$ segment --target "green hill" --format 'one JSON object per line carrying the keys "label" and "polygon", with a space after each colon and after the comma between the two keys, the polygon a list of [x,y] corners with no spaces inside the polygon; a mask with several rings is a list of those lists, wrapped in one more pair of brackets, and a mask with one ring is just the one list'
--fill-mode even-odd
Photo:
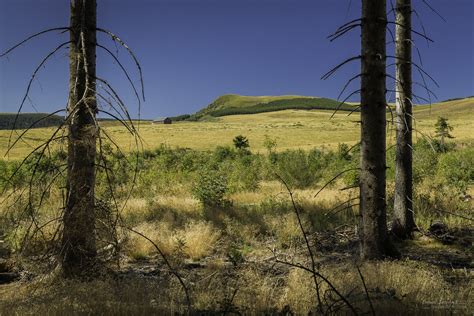
{"label": "green hill", "polygon": [[220,96],[206,107],[193,115],[192,118],[199,119],[208,116],[217,117],[229,115],[248,114],[252,114],[292,109],[313,110],[311,109],[334,110],[338,107],[342,111],[349,111],[358,110],[355,106],[346,103],[342,104],[338,101],[332,99],[302,96],[289,95],[279,96],[243,96],[232,94]]}

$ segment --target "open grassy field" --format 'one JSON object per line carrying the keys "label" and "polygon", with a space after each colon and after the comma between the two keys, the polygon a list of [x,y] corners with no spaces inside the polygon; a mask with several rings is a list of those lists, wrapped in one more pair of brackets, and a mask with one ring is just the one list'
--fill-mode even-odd
{"label": "open grassy field", "polygon": [[[359,218],[357,173],[348,173],[315,196],[326,182],[341,171],[359,163],[357,149],[348,154],[340,143],[354,144],[359,138],[358,112],[350,116],[343,112],[330,119],[332,111],[287,110],[257,114],[225,116],[206,122],[182,122],[170,125],[153,125],[147,122],[139,123],[144,147],[152,150],[140,155],[139,174],[134,182],[134,166],[125,163],[135,157],[109,152],[106,158],[112,181],[102,168],[97,168],[96,197],[100,209],[97,227],[97,240],[100,256],[113,272],[96,281],[88,283],[61,280],[45,265],[29,259],[47,251],[49,245],[58,245],[57,233],[63,208],[64,179],[48,172],[65,165],[65,158],[57,155],[40,165],[45,177],[38,177],[28,186],[32,170],[26,166],[11,181],[0,182],[6,189],[0,196],[0,260],[3,252],[12,255],[3,260],[3,269],[24,274],[22,281],[0,286],[0,315],[16,315],[135,314],[185,314],[187,304],[182,288],[150,240],[155,244],[182,276],[190,292],[190,305],[197,314],[227,314],[235,311],[245,314],[283,314],[308,315],[318,304],[310,274],[287,263],[297,262],[308,266],[309,261],[300,227],[287,191],[278,179],[284,179],[292,187],[304,228],[310,238],[323,274],[361,311],[370,311],[364,292],[367,287],[377,314],[408,315],[423,311],[427,314],[472,314],[473,283],[472,212],[474,144],[474,98],[415,108],[417,136],[434,134],[437,116],[447,117],[452,125],[455,145],[448,152],[434,151],[425,143],[415,144],[414,169],[415,186],[414,203],[415,220],[420,230],[411,241],[396,243],[404,259],[365,263],[356,267]],[[52,133],[53,127],[30,130],[24,142],[20,142],[7,159],[20,159]],[[126,151],[135,149],[127,130],[116,122],[100,122],[109,135]],[[392,214],[394,189],[393,150],[388,153],[387,185],[388,217]],[[239,134],[249,137],[251,153],[232,149],[232,139]],[[268,153],[263,144],[266,134],[277,141],[277,152]],[[18,162],[0,162],[1,174],[6,178]],[[0,131],[0,151],[6,151],[10,131]],[[31,221],[24,211],[32,209],[39,229],[30,233]],[[43,190],[49,181],[56,181],[43,201]],[[441,231],[432,230],[433,223],[441,223]],[[368,284],[362,285],[357,267]],[[109,184],[113,186],[114,200],[109,193]],[[389,146],[394,143],[393,132],[389,136]],[[118,218],[120,226],[109,230]],[[180,150],[173,147],[188,147],[195,150]],[[214,150],[219,144],[231,147]],[[145,239],[127,228],[149,237]],[[328,290],[327,284],[322,284],[322,292]],[[19,245],[26,245],[21,254]],[[331,149],[320,150],[323,145]]]}
{"label": "open grassy field", "polygon": [[[334,148],[340,143],[352,144],[358,141],[360,133],[359,120],[359,113],[354,113],[348,117],[347,112],[339,112],[331,119],[333,111],[311,110],[285,110],[281,111],[256,114],[224,116],[208,122],[180,122],[169,125],[154,125],[148,122],[140,122],[140,132],[144,149],[152,149],[164,144],[174,147],[181,147],[202,150],[210,150],[220,145],[231,145],[234,137],[241,134],[247,137],[250,142],[251,150],[261,153],[264,149],[263,144],[266,134],[277,141],[277,150],[301,148],[306,149],[323,146]],[[452,133],[459,143],[474,141],[474,98],[469,98],[435,104],[431,106],[425,105],[416,107],[414,113],[416,119],[415,126],[415,140],[426,135],[433,135],[435,123],[439,115],[448,118],[450,124],[454,129]],[[24,142],[19,142],[6,159],[19,159],[25,156],[32,148],[37,146],[53,132],[54,128],[43,128],[30,131],[26,136]],[[124,151],[134,150],[135,146],[127,131],[122,125],[112,122],[103,122],[104,129]],[[4,154],[8,145],[8,138],[11,131],[0,131],[0,152]],[[389,144],[393,144],[394,134],[393,125],[388,125]],[[388,121],[392,116],[388,114]]]}

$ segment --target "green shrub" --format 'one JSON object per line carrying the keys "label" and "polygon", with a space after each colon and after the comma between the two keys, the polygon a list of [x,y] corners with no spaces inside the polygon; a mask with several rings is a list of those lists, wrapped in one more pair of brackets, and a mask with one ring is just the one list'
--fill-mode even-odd
{"label": "green shrub", "polygon": [[423,179],[434,176],[436,169],[439,154],[434,143],[429,141],[425,139],[421,139],[415,144],[413,154],[413,177],[414,183],[421,183]]}
{"label": "green shrub", "polygon": [[228,161],[225,166],[228,177],[229,183],[229,187],[232,192],[248,191],[252,191],[257,189],[262,178],[262,172],[261,161],[260,156],[251,154],[249,155],[239,155],[239,157],[232,161]]}
{"label": "green shrub", "polygon": [[291,187],[300,188],[306,188],[311,186],[317,182],[321,178],[321,173],[319,156],[314,151],[308,155],[304,150],[288,150],[278,154],[276,161],[276,171],[281,178]]}
{"label": "green shrub", "polygon": [[464,150],[447,153],[440,156],[437,167],[437,177],[439,181],[445,182],[459,189],[464,190],[470,185],[474,183],[474,148],[469,148]]}
{"label": "green shrub", "polygon": [[200,173],[196,183],[193,188],[193,193],[196,198],[205,206],[216,207],[225,207],[230,205],[230,201],[226,199],[226,195],[229,191],[228,184],[228,180],[226,176],[220,172],[215,170],[211,170],[207,169]]}
{"label": "green shrub", "polygon": [[233,143],[236,149],[239,150],[244,150],[248,148],[249,148],[249,143],[248,138],[242,135],[238,135],[233,139]]}
{"label": "green shrub", "polygon": [[236,153],[234,149],[228,146],[217,146],[215,149],[213,154],[218,163],[228,159],[234,159],[236,155]]}

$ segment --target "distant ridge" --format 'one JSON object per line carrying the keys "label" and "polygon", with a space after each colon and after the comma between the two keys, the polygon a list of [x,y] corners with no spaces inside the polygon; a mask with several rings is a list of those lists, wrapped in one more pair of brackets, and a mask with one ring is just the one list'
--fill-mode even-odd
{"label": "distant ridge", "polygon": [[38,128],[45,127],[58,126],[63,123],[64,117],[57,115],[52,115],[45,113],[21,113],[19,114],[15,124],[16,113],[0,113],[0,130],[10,130],[14,128],[17,129]]}
{"label": "distant ridge", "polygon": [[340,111],[355,111],[359,110],[356,106],[327,98],[313,97],[292,95],[274,96],[242,96],[234,94],[228,94],[219,97],[206,107],[192,115],[190,119],[200,119],[207,116],[216,117],[229,115],[248,114],[252,114],[292,109],[311,110],[315,109],[324,110],[336,110],[338,107]]}

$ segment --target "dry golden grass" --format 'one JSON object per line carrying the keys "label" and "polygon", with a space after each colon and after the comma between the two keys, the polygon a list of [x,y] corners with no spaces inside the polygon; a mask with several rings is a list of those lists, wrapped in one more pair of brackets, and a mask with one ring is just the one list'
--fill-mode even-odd
{"label": "dry golden grass", "polygon": [[[166,222],[156,223],[143,222],[133,229],[146,236],[156,244],[165,255],[170,255],[176,247],[176,240],[174,237],[173,231]],[[137,259],[144,259],[149,257],[157,252],[153,244],[139,235],[131,232],[125,248],[126,254],[132,258]]]}
{"label": "dry golden grass", "polygon": [[[375,262],[364,263],[360,268],[373,302],[376,311],[380,312],[384,311],[394,315],[406,315],[409,311],[407,303],[411,304],[411,314],[417,306],[418,312],[422,312],[421,305],[427,307],[426,314],[430,314],[438,309],[443,314],[453,308],[460,309],[466,312],[470,309],[469,304],[474,298],[473,291],[474,284],[470,282],[460,285],[454,285],[444,279],[440,271],[435,268],[412,261],[400,262]],[[294,312],[299,315],[307,314],[316,304],[316,293],[310,273],[293,267],[288,275],[286,288],[280,302],[280,306],[290,305]],[[338,290],[346,295],[352,289],[356,287],[359,299],[365,296],[364,291],[360,277],[354,265],[344,265],[338,266],[323,267],[320,272],[330,280]],[[390,302],[387,298],[391,296],[403,300],[405,304],[395,301]],[[321,287],[321,294],[328,289],[328,285],[323,283]],[[367,301],[363,303],[368,311]]]}
{"label": "dry golden grass", "polygon": [[178,236],[181,238],[184,243],[184,248],[183,250],[186,255],[192,259],[195,260],[202,258],[209,255],[213,251],[216,244],[220,236],[220,232],[214,227],[210,223],[202,222],[189,222],[186,226],[181,232],[178,232]]}
{"label": "dry golden grass", "polygon": [[[89,282],[66,281],[53,278],[39,279],[29,283],[17,283],[0,287],[0,315],[77,315],[81,314],[130,315],[169,314],[185,312],[184,296],[176,281],[167,277],[162,277],[158,283],[155,279],[127,278],[120,280],[106,279]],[[203,312],[234,311],[252,315],[274,313],[283,309],[290,310],[297,315],[305,315],[316,310],[316,295],[310,274],[299,269],[279,266],[286,272],[274,275],[271,270],[263,270],[254,265],[235,269],[231,273],[221,266],[215,265],[204,269],[201,274],[188,276],[187,281],[194,283],[191,293],[194,310]],[[444,279],[440,270],[435,267],[411,261],[399,262],[366,262],[360,267],[377,314],[398,315],[417,314],[430,315],[434,313],[442,315],[453,313],[468,314],[472,312],[473,286],[472,282],[454,284]],[[369,311],[364,289],[354,264],[326,264],[320,271],[344,295],[361,311]],[[327,284],[321,283],[321,294],[328,289]]]}
{"label": "dry golden grass", "polygon": [[[165,220],[160,222],[146,222],[142,223],[133,229],[150,238],[160,249],[166,255],[170,255],[181,248],[181,250],[186,257],[196,260],[209,255],[213,250],[220,236],[220,232],[209,223],[205,222],[188,222],[183,229],[175,229]],[[144,259],[157,254],[157,250],[152,243],[140,236],[131,232],[126,247],[127,254],[131,257],[137,259]]]}
{"label": "dry golden grass", "polygon": [[[297,148],[306,149],[323,146],[334,147],[341,143],[353,144],[360,139],[359,113],[355,113],[348,117],[346,112],[340,112],[331,119],[332,111],[315,110],[311,111],[297,110],[287,110],[282,111],[247,115],[238,115],[221,117],[212,122],[177,122],[170,125],[152,124],[148,122],[140,123],[140,131],[145,149],[152,149],[164,144],[174,147],[192,148],[198,150],[210,150],[219,145],[232,145],[232,139],[239,134],[245,135],[249,139],[252,151],[265,152],[263,144],[266,134],[277,140],[277,150],[293,149]],[[474,98],[460,100],[434,104],[430,107],[426,105],[415,107],[414,114],[416,119],[415,126],[415,139],[420,137],[424,134],[429,135],[434,133],[434,125],[439,115],[447,118],[454,129],[453,134],[458,142],[473,141],[474,120]],[[135,150],[135,143],[123,126],[117,123],[105,122],[104,127],[109,135],[126,151]],[[43,128],[30,131],[27,135],[26,141],[35,147],[52,133],[53,128]],[[31,149],[27,144],[20,142],[7,159],[19,159],[25,156]],[[8,143],[8,138],[10,131],[0,131],[0,153],[5,153]],[[391,144],[394,140],[393,126],[389,125],[388,139]],[[392,116],[388,114],[388,120]]]}
{"label": "dry golden grass", "polygon": [[[243,313],[257,314],[281,310],[288,306],[295,314],[305,314],[314,309],[316,300],[312,281],[308,274],[300,270],[282,268],[283,273],[274,275],[271,268],[249,265],[229,269],[224,248],[238,242],[238,250],[245,257],[249,252],[256,261],[269,256],[267,240],[259,239],[263,230],[272,238],[271,242],[287,248],[301,239],[301,232],[284,187],[277,181],[262,182],[257,191],[236,193],[230,196],[235,208],[213,215],[218,219],[214,225],[204,220],[207,210],[185,190],[179,189],[166,195],[150,194],[146,197],[133,197],[125,206],[122,215],[127,223],[154,241],[166,255],[171,257],[179,255],[196,261],[218,255],[199,276],[189,274],[187,281],[193,284],[193,301],[195,310],[220,311],[235,293],[231,306]],[[182,292],[174,279],[163,279],[158,280],[104,280],[87,283],[56,281],[52,282],[38,281],[31,283],[0,286],[0,315],[46,314],[50,315],[89,314],[139,315],[183,313],[184,301]],[[343,112],[330,121],[331,112],[317,111],[282,111],[244,116],[229,116],[215,122],[181,123],[170,125],[143,125],[142,130],[146,148],[156,148],[160,143],[203,150],[231,143],[234,136],[241,134],[249,137],[252,150],[262,150],[265,134],[277,139],[279,150],[290,148],[309,148],[323,145],[334,146],[341,142],[352,143],[357,141],[359,133],[356,116],[347,118]],[[461,283],[446,281],[446,272],[432,265],[408,261],[393,262],[365,263],[361,268],[368,286],[374,295],[393,294],[405,304],[419,305],[426,304],[444,306],[442,313],[453,306],[469,313],[468,303],[474,299],[472,277],[465,275]],[[431,115],[427,106],[415,109],[419,129],[431,132],[438,115],[448,116],[458,142],[473,141],[473,99],[432,106]],[[323,213],[339,202],[354,196],[355,192],[348,190],[341,192],[336,186],[324,189],[315,201],[314,195],[319,189],[295,190],[295,197],[302,208],[304,225],[318,229],[318,224],[329,228]],[[347,263],[327,263],[321,270],[344,295],[355,289],[362,298],[364,294],[356,268]],[[125,253],[136,260],[156,256],[155,247],[142,237],[128,232],[125,244]],[[414,312],[399,306],[396,300],[375,300],[376,311],[390,314]],[[60,194],[55,191],[43,208],[40,224],[51,218],[59,208]],[[107,123],[109,132],[123,147],[133,149],[124,128]],[[421,239],[414,242],[418,248],[442,250],[449,246]],[[34,130],[36,139],[29,139],[34,143],[45,138],[50,129]],[[20,145],[10,158],[17,159],[25,155],[28,148]],[[435,192],[426,185],[426,196],[436,200]],[[0,131],[0,148],[5,148],[5,132]],[[269,203],[266,209],[261,205],[270,198],[282,203]],[[453,218],[447,224],[460,225],[461,219]],[[5,205],[0,205],[0,214],[8,209]],[[45,230],[48,236],[53,225]],[[441,203],[454,202],[446,198]],[[308,258],[299,257],[303,262]]]}

